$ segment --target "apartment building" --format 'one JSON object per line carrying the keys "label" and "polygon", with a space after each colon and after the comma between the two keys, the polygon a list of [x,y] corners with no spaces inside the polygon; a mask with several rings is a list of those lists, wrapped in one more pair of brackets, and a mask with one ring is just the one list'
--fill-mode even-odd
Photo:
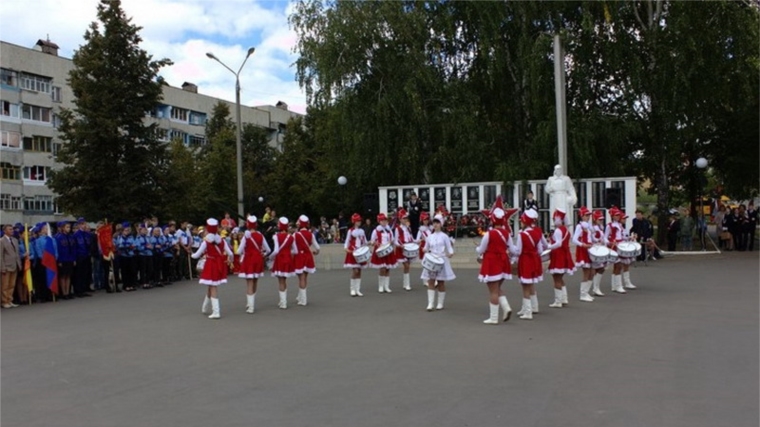
{"label": "apartment building", "polygon": [[[48,40],[39,40],[32,49],[0,41],[0,223],[23,223],[34,224],[41,221],[58,221],[73,218],[57,206],[55,194],[46,185],[50,171],[61,166],[56,161],[57,152],[63,142],[58,135],[60,108],[74,108],[74,95],[67,83],[69,71],[75,67],[71,59],[58,56],[58,46]],[[186,82],[180,87],[164,86],[162,102],[152,111],[147,112],[145,121],[158,123],[159,138],[165,142],[180,138],[188,147],[197,147],[205,144],[205,124],[215,105],[220,101],[228,104],[234,116],[235,103],[197,93],[199,88],[193,83]],[[269,131],[271,146],[281,149],[286,123],[301,114],[288,110],[287,104],[280,102],[274,106],[241,106],[242,123],[250,123]]]}

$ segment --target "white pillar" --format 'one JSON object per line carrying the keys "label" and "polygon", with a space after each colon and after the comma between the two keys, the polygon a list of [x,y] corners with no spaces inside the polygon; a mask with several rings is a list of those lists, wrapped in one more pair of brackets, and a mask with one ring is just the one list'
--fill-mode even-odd
{"label": "white pillar", "polygon": [[570,176],[567,163],[567,145],[566,122],[566,102],[565,91],[566,87],[565,80],[564,57],[564,51],[561,44],[560,36],[557,33],[554,37],[554,63],[555,85],[555,98],[557,122],[558,146],[558,160],[565,174]]}

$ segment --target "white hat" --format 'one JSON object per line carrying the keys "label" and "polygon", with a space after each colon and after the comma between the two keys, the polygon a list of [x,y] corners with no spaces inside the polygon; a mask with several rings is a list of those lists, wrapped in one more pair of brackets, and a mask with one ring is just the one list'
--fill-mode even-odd
{"label": "white hat", "polygon": [[528,209],[526,213],[526,214],[529,218],[534,219],[534,220],[538,218],[538,213],[533,209]]}
{"label": "white hat", "polygon": [[500,219],[504,217],[505,215],[505,213],[503,209],[499,208],[495,208],[492,213],[492,214],[495,218]]}
{"label": "white hat", "polygon": [[280,217],[278,222],[279,222],[278,228],[281,230],[287,230],[289,221],[286,217]]}

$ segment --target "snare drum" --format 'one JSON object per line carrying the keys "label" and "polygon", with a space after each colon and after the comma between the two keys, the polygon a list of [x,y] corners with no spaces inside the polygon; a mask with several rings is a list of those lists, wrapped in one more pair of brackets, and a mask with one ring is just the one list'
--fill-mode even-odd
{"label": "snare drum", "polygon": [[365,263],[369,261],[371,257],[371,252],[367,246],[363,246],[353,251],[353,256],[357,263],[361,264]]}
{"label": "snare drum", "polygon": [[636,248],[634,242],[622,242],[617,245],[617,250],[619,257],[626,258],[631,258],[636,256]]}
{"label": "snare drum", "polygon": [[549,249],[545,250],[541,253],[541,258],[542,262],[546,262],[550,261],[550,258],[551,250]]}
{"label": "snare drum", "polygon": [[423,268],[433,273],[436,273],[442,270],[444,266],[444,260],[440,257],[431,253],[427,253],[423,258],[422,263],[421,262]]}
{"label": "snare drum", "polygon": [[594,263],[599,264],[606,262],[609,256],[609,252],[610,252],[608,248],[600,245],[592,246],[588,251],[590,260]]}
{"label": "snare drum", "polygon": [[379,247],[376,251],[377,256],[381,258],[385,257],[391,254],[394,250],[393,246],[389,243],[388,243]]}
{"label": "snare drum", "polygon": [[618,252],[614,251],[615,250],[610,250],[609,253],[607,260],[608,263],[612,263],[613,264],[618,262],[619,260],[619,256]]}
{"label": "snare drum", "polygon": [[633,242],[633,243],[635,247],[635,256],[640,256],[642,252],[642,246],[641,244],[637,242]]}
{"label": "snare drum", "polygon": [[417,257],[419,253],[419,245],[415,243],[407,243],[403,245],[403,254],[406,258],[411,259],[413,259]]}

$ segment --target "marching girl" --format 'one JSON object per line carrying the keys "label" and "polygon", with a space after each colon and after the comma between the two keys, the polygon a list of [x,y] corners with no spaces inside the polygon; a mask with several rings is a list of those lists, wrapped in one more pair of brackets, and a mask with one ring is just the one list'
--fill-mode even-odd
{"label": "marching girl", "polygon": [[507,213],[499,206],[490,211],[490,219],[494,227],[485,234],[476,250],[482,258],[480,273],[478,277],[479,281],[487,284],[490,296],[489,303],[490,317],[482,322],[486,324],[499,324],[499,308],[501,307],[503,316],[501,320],[505,322],[510,319],[512,311],[505,294],[501,289],[502,281],[512,279],[510,258],[508,252],[515,253],[517,248],[511,237],[509,229],[504,226],[517,209],[510,209]]}
{"label": "marching girl", "polygon": [[256,217],[251,215],[246,218],[246,229],[237,251],[239,256],[240,270],[238,277],[245,279],[247,284],[246,295],[246,313],[253,314],[255,310],[255,300],[258,279],[264,275],[264,257],[272,251],[263,235],[257,231],[258,222]]}
{"label": "marching girl", "polygon": [[[593,233],[592,237],[594,244],[600,244],[606,246],[608,243],[604,234],[604,226],[603,222],[604,218],[604,213],[599,210],[593,212],[592,217],[594,222],[593,229]],[[592,267],[595,271],[593,279],[593,291],[592,289],[593,296],[603,297],[604,295],[601,291],[600,285],[606,266],[607,262],[597,263],[592,263]]]}
{"label": "marching girl", "polygon": [[294,235],[288,233],[289,227],[287,217],[280,217],[278,221],[278,232],[273,236],[274,250],[270,256],[274,261],[271,274],[278,279],[279,297],[279,308],[283,309],[287,309],[287,278],[295,275],[294,261],[293,258],[296,253],[296,248]]}
{"label": "marching girl", "polygon": [[[431,231],[430,224],[430,217],[428,213],[423,211],[420,215],[420,219],[421,225],[419,226],[417,235],[415,241],[419,246],[419,259],[422,260],[424,256],[424,249],[426,237],[430,235]],[[427,283],[423,280],[423,287],[427,287]]]}
{"label": "marching girl", "polygon": [[297,252],[294,258],[294,264],[295,272],[299,279],[299,289],[297,299],[297,305],[307,306],[307,297],[308,275],[316,272],[314,256],[318,254],[320,249],[319,245],[314,236],[309,229],[310,226],[309,219],[306,215],[301,215],[298,219],[298,226],[299,230],[294,234],[296,248]]}
{"label": "marching girl", "polygon": [[[616,206],[614,206],[609,210],[611,221],[605,229],[605,239],[607,242],[610,250],[616,250],[619,243],[623,241],[623,228],[620,223],[621,213]],[[622,285],[622,280],[621,276],[623,264],[621,259],[620,256],[614,264],[611,283],[611,291],[622,294],[627,293]]]}
{"label": "marching girl", "polygon": [[220,307],[217,290],[217,286],[227,283],[228,266],[232,261],[233,253],[225,241],[217,234],[218,228],[218,221],[212,217],[206,220],[206,234],[198,248],[191,256],[194,259],[200,259],[205,253],[205,261],[200,276],[199,283],[207,286],[207,292],[202,307],[202,313],[207,314],[210,305],[212,312],[209,316],[210,319],[220,319]]}
{"label": "marching girl", "polygon": [[358,213],[355,213],[350,217],[354,227],[348,231],[346,239],[344,243],[344,248],[346,252],[344,263],[344,268],[351,268],[350,291],[351,297],[364,297],[360,290],[361,284],[361,270],[367,266],[367,263],[358,263],[353,254],[355,250],[364,246],[368,243],[365,232],[361,227],[362,219]]}
{"label": "marching girl", "polygon": [[[630,273],[629,269],[631,263],[635,262],[635,257],[620,257],[621,261],[622,269],[622,278],[625,289],[636,289],[636,286],[631,283],[630,277]],[[625,227],[625,223],[628,217],[624,212],[621,212],[621,221],[620,223],[621,227],[622,241],[635,241],[635,239],[631,239],[631,237],[628,231]]]}
{"label": "marching girl", "polygon": [[576,248],[575,258],[576,260],[576,268],[582,268],[583,276],[580,286],[580,301],[589,302],[593,302],[593,298],[590,294],[594,272],[592,268],[591,262],[588,250],[592,247],[593,240],[592,236],[593,232],[593,227],[590,222],[591,212],[583,205],[579,210],[579,216],[581,221],[576,225],[572,240]]}
{"label": "marching girl", "polygon": [[435,299],[437,292],[438,300],[435,309],[441,311],[444,307],[445,295],[446,291],[444,282],[454,280],[456,277],[450,265],[449,259],[453,256],[454,252],[451,240],[447,234],[441,230],[445,219],[440,215],[435,215],[433,222],[433,232],[426,238],[425,252],[436,255],[442,259],[444,263],[443,269],[436,273],[432,273],[427,269],[423,269],[421,276],[422,279],[427,281],[427,286],[428,302],[427,311],[433,311]]}
{"label": "marching girl", "polygon": [[563,278],[564,274],[572,275],[575,270],[575,266],[569,246],[570,240],[570,233],[566,226],[566,212],[561,209],[556,209],[553,215],[555,228],[551,238],[550,251],[550,262],[548,268],[549,273],[552,274],[554,286],[555,301],[548,307],[557,308],[561,308],[568,305],[567,290]]}
{"label": "marching girl", "polygon": [[410,227],[410,222],[408,212],[402,208],[398,213],[399,222],[394,229],[394,238],[396,246],[395,252],[396,258],[403,266],[403,289],[407,291],[411,291],[410,280],[410,259],[406,258],[403,252],[403,248],[404,244],[411,243],[413,242],[413,238]]}
{"label": "marching girl", "polygon": [[378,277],[378,293],[392,293],[389,285],[390,279],[389,275],[390,269],[395,268],[397,264],[395,252],[391,252],[387,255],[383,257],[379,257],[376,250],[387,244],[394,245],[393,233],[388,225],[388,218],[383,212],[377,215],[378,225],[371,235],[370,244],[374,248],[370,262],[370,266],[379,270]]}
{"label": "marching girl", "polygon": [[543,269],[540,255],[544,248],[548,247],[548,243],[543,236],[543,232],[539,226],[535,224],[539,214],[533,209],[529,209],[521,215],[520,220],[524,228],[519,233],[515,251],[518,256],[518,274],[523,293],[522,308],[518,314],[522,320],[532,320],[532,314],[539,311],[537,296],[535,288],[535,284],[543,280]]}

